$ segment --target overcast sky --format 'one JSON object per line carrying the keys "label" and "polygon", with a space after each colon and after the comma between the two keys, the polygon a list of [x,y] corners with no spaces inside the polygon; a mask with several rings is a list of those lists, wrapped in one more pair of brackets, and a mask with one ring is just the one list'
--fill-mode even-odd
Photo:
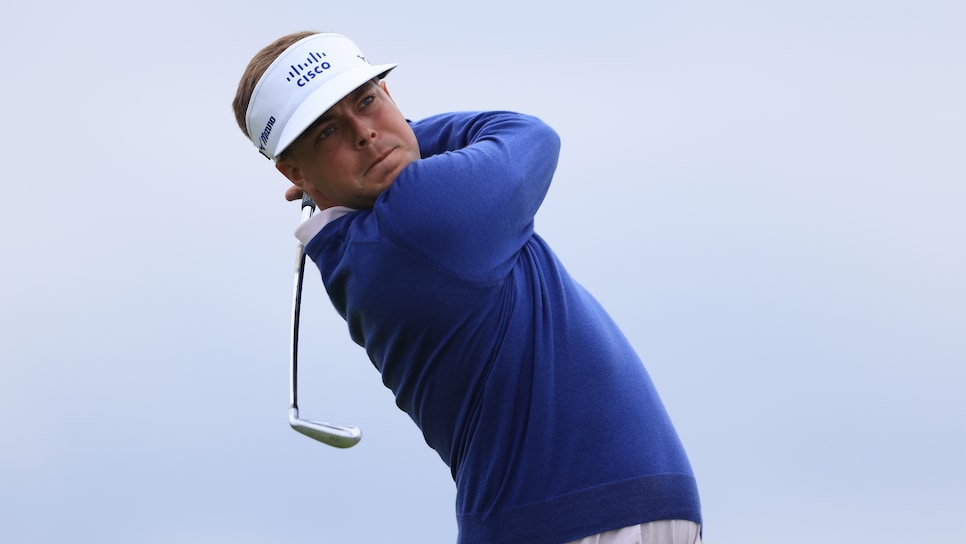
{"label": "overcast sky", "polygon": [[506,109],[538,115],[558,131],[564,144],[555,180],[536,224],[576,277],[611,311],[646,363],[683,438],[699,481],[708,543],[901,543],[957,540],[966,506],[966,110],[966,9],[960,1],[624,2],[384,2],[37,2],[8,5],[0,22],[2,152],[0,332],[0,541],[8,543],[454,543],[454,486],[446,468],[401,411],[324,296],[314,268],[305,292],[300,403],[304,416],[361,426],[365,438],[356,448],[336,451],[287,428],[289,323],[298,206],[282,200],[286,182],[238,131],[229,106],[240,74],[255,51],[282,34],[305,29],[346,33],[375,63],[399,62],[387,84],[404,113],[413,119],[449,110]]}

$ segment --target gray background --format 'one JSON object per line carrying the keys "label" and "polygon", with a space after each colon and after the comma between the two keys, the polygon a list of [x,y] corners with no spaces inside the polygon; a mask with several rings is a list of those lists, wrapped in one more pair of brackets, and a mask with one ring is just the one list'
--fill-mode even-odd
{"label": "gray background", "polygon": [[961,1],[625,2],[606,0],[572,6],[555,2],[172,2],[156,3],[38,1],[6,7],[0,27],[3,60],[0,326],[0,541],[14,543],[93,542],[100,543],[454,542],[453,485],[447,470],[392,399],[310,275],[306,302],[302,412],[306,416],[362,426],[362,444],[346,452],[322,446],[287,429],[289,315],[297,206],[282,199],[286,183],[235,127],[229,104],[250,56],[274,38],[295,30],[339,31],[353,37],[373,62],[400,62],[388,81],[393,96],[410,119],[459,109],[510,109],[538,115],[557,129],[563,140],[561,164],[536,224],[577,278],[599,297],[643,355],[688,449],[701,487],[708,543],[955,542],[964,510],[966,320],[964,187],[966,16]]}

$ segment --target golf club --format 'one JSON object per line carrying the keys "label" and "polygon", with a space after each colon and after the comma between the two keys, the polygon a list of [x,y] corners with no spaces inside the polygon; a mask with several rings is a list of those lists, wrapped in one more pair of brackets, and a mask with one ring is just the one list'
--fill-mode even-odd
{"label": "golf club", "polygon": [[[339,448],[348,448],[353,446],[361,440],[361,430],[356,427],[309,420],[300,419],[297,401],[297,382],[298,374],[297,370],[299,329],[301,296],[306,258],[303,245],[300,241],[297,249],[292,320],[291,361],[291,404],[289,410],[289,423],[293,429],[309,437],[331,446]],[[304,193],[301,209],[301,219],[303,223],[311,217],[315,209],[315,204],[308,195]]]}

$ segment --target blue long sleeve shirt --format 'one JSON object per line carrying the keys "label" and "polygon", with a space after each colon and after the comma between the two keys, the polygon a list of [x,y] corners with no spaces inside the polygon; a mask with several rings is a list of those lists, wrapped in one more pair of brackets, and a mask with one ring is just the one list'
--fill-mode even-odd
{"label": "blue long sleeve shirt", "polygon": [[534,231],[534,217],[547,192],[556,166],[560,143],[555,131],[534,117],[505,112],[470,112],[438,115],[412,124],[423,158],[408,166],[370,209],[345,212],[315,233],[304,249],[317,265],[332,303],[347,322],[351,338],[364,348],[401,408],[415,421],[426,441],[450,468],[457,486],[457,515],[460,544],[564,542],[624,526],[665,519],[701,520],[697,487],[687,456],[639,356],[600,304],[569,275],[547,244]]}

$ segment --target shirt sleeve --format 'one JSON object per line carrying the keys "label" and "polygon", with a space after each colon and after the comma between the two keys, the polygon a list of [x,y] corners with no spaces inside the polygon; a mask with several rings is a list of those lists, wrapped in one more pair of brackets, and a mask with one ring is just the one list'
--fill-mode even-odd
{"label": "shirt sleeve", "polygon": [[406,167],[375,208],[381,223],[394,239],[427,257],[439,266],[464,276],[483,278],[504,275],[533,232],[533,220],[549,188],[558,160],[560,144],[558,135],[547,125],[535,117],[509,112],[468,112],[439,115],[413,124],[423,158]]}

